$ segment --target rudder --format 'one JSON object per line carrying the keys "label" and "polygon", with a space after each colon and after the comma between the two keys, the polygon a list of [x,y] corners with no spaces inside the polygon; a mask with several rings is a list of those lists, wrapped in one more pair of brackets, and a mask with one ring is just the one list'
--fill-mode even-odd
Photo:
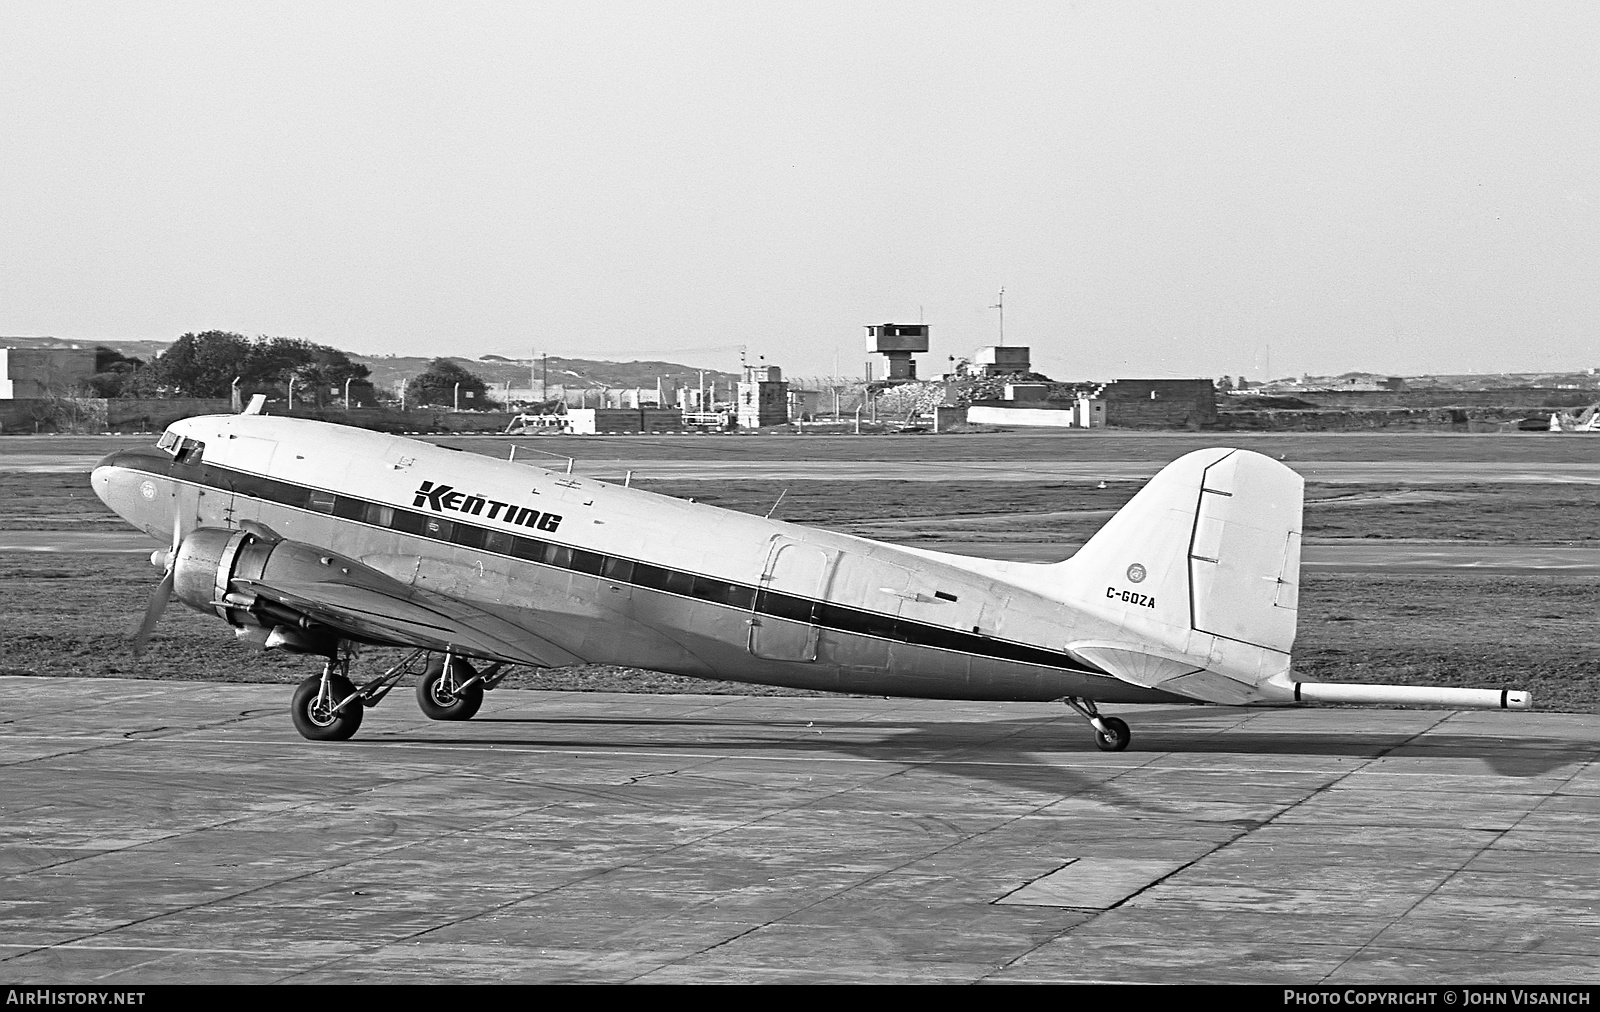
{"label": "rudder", "polygon": [[[1136,673],[1127,670],[1125,657],[1110,667],[1144,685],[1183,679],[1179,671],[1206,669],[1250,686],[1286,667],[1296,632],[1304,479],[1283,464],[1252,451],[1218,448],[1191,452],[1167,465],[1073,557],[1057,565],[1057,589],[1071,604],[1114,622],[1135,640],[1148,643],[1152,655],[1170,658],[1160,672]],[[1086,643],[1085,656],[1105,651]]]}

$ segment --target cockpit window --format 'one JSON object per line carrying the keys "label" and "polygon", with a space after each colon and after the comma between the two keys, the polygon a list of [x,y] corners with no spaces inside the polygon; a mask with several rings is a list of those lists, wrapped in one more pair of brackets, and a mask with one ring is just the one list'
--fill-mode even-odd
{"label": "cockpit window", "polygon": [[186,437],[180,440],[175,455],[178,463],[188,465],[199,464],[202,460],[205,444],[201,441],[190,439]]}
{"label": "cockpit window", "polygon": [[201,462],[205,446],[204,442],[183,436],[176,431],[170,429],[165,431],[157,443],[157,447],[169,453],[181,464],[197,464]]}

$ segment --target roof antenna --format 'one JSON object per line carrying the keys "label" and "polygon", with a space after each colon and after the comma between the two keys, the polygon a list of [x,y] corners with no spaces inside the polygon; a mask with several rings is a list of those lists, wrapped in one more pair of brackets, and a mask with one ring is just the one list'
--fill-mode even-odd
{"label": "roof antenna", "polygon": [[770,519],[773,514],[781,503],[787,492],[787,488],[786,488],[780,492],[780,495],[766,515],[766,518]]}

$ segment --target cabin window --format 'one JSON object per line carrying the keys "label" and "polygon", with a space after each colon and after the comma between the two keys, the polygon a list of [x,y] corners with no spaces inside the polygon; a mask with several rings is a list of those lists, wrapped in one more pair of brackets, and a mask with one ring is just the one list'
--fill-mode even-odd
{"label": "cabin window", "polygon": [[424,531],[425,535],[431,538],[448,541],[451,537],[453,525],[450,521],[430,517],[425,520]]}
{"label": "cabin window", "polygon": [[484,531],[480,528],[466,524],[455,524],[451,540],[456,544],[472,548],[482,548],[484,543]]}
{"label": "cabin window", "polygon": [[173,454],[177,445],[181,438],[179,434],[174,430],[168,429],[160,437],[157,444],[157,448],[166,451]]}
{"label": "cabin window", "polygon": [[602,572],[606,578],[626,583],[632,582],[634,565],[632,561],[608,556],[605,560]]}
{"label": "cabin window", "polygon": [[389,527],[393,525],[395,510],[391,507],[375,503],[367,503],[364,509],[364,517],[365,521],[376,526]]}
{"label": "cabin window", "polygon": [[485,550],[498,554],[507,555],[511,554],[511,547],[513,539],[511,535],[497,531],[490,531],[485,534],[483,546]]}
{"label": "cabin window", "polygon": [[333,513],[336,499],[334,493],[320,490],[311,490],[309,498],[309,508],[318,512],[329,514]]}
{"label": "cabin window", "polygon": [[635,563],[633,569],[633,582],[642,587],[653,589],[666,589],[669,573],[662,568],[642,563]]}
{"label": "cabin window", "polygon": [[693,597],[718,603],[748,609],[753,602],[754,589],[731,584],[729,582],[697,575],[693,579]]}
{"label": "cabin window", "polygon": [[423,534],[425,530],[426,516],[406,510],[391,510],[393,517],[392,527],[397,530],[412,534]]}

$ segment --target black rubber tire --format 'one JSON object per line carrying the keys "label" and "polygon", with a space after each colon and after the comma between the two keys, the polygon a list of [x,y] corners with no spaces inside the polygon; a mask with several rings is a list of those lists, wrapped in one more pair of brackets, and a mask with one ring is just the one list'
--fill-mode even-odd
{"label": "black rubber tire", "polygon": [[[422,712],[428,719],[443,721],[462,721],[472,719],[483,703],[484,689],[481,682],[463,691],[449,692],[441,683],[445,669],[443,657],[434,657],[429,663],[417,687],[417,701]],[[451,672],[457,685],[472,678],[477,674],[469,663],[461,658],[452,658]]]}
{"label": "black rubber tire", "polygon": [[[319,713],[317,703],[322,676],[316,675],[303,680],[295,689],[291,703],[291,715],[295,728],[303,737],[315,741],[341,741],[351,738],[361,726],[365,707],[359,699],[333,715]],[[345,677],[334,675],[329,678],[330,689],[335,702],[346,698],[356,690]]]}
{"label": "black rubber tire", "polygon": [[1126,749],[1131,739],[1131,733],[1127,723],[1119,718],[1107,716],[1102,716],[1101,721],[1112,734],[1108,735],[1101,734],[1097,729],[1094,733],[1095,743],[1098,749],[1109,752],[1119,752]]}

